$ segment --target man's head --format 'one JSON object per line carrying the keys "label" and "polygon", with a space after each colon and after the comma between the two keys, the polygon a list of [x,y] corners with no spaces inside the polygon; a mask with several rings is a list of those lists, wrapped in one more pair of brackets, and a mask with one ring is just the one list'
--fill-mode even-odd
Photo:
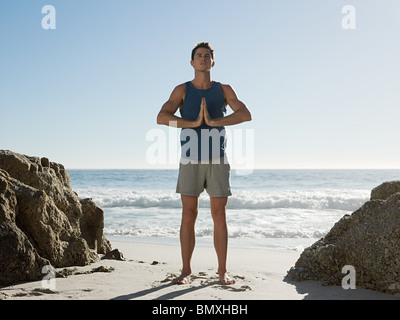
{"label": "man's head", "polygon": [[203,42],[197,44],[192,51],[192,57],[191,64],[196,71],[205,71],[209,72],[210,70],[214,65],[215,64],[214,59],[214,51],[211,47],[211,45],[207,42]]}
{"label": "man's head", "polygon": [[193,49],[191,55],[191,60],[194,61],[195,56],[197,49],[201,48],[205,48],[209,50],[210,52],[211,59],[214,60],[214,51],[211,46],[210,43],[206,42],[200,42],[202,43],[198,43]]}

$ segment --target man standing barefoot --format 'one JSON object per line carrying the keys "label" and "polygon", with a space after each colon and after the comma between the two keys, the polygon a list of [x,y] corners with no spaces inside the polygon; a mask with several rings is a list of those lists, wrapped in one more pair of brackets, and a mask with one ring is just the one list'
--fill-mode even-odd
{"label": "man standing barefoot", "polygon": [[[210,203],[211,213],[214,225],[214,245],[218,260],[218,272],[220,282],[225,285],[233,284],[234,280],[228,276],[226,266],[228,242],[228,233],[226,219],[226,207],[228,198],[231,194],[230,185],[230,166],[225,155],[225,126],[235,125],[247,121],[251,121],[251,115],[245,104],[239,100],[231,86],[222,84],[211,80],[211,70],[214,65],[214,52],[209,43],[203,42],[196,45],[192,51],[191,64],[194,69],[195,76],[193,80],[176,86],[169,99],[162,107],[157,117],[158,124],[182,128],[181,135],[181,147],[182,151],[176,192],[181,194],[182,210],[182,218],[180,232],[180,237],[182,261],[182,274],[172,281],[177,284],[184,284],[190,282],[191,268],[191,259],[195,245],[195,224],[198,212],[198,197],[205,189],[210,197]],[[225,117],[227,104],[234,111],[231,115]],[[181,117],[174,116],[179,108]]]}

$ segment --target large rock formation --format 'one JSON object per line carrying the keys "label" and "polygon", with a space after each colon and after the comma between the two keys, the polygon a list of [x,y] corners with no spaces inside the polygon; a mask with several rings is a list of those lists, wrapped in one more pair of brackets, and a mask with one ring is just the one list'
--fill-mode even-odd
{"label": "large rock formation", "polygon": [[342,268],[347,265],[353,266],[356,274],[355,281],[357,286],[392,294],[400,294],[400,181],[385,182],[371,191],[371,200],[367,202],[359,209],[350,215],[346,215],[333,226],[326,236],[315,243],[303,252],[294,266],[288,272],[287,278],[295,281],[316,280],[325,285],[341,285],[342,281],[346,274],[342,273]]}
{"label": "large rock formation", "polygon": [[35,280],[43,278],[42,267],[49,264],[55,267],[64,267],[74,265],[86,265],[97,260],[99,254],[104,254],[111,250],[111,245],[103,235],[103,211],[90,199],[81,199],[71,188],[69,176],[63,165],[51,162],[46,158],[30,157],[8,151],[0,150],[0,285],[8,285],[15,282],[29,280]]}

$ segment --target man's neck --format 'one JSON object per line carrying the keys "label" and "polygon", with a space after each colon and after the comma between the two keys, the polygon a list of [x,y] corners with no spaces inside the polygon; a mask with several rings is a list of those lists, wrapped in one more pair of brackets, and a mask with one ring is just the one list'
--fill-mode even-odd
{"label": "man's neck", "polygon": [[210,88],[212,84],[210,72],[195,72],[195,77],[192,83],[196,88],[201,89],[206,89]]}

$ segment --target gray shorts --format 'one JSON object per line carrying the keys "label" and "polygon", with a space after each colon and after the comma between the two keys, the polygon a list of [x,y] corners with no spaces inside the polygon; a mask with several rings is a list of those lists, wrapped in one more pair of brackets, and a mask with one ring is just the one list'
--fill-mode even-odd
{"label": "gray shorts", "polygon": [[210,163],[188,163],[186,164],[180,163],[178,180],[176,190],[177,193],[188,196],[199,196],[205,188],[210,197],[226,197],[232,195],[230,185],[230,165],[222,160],[220,164]]}

